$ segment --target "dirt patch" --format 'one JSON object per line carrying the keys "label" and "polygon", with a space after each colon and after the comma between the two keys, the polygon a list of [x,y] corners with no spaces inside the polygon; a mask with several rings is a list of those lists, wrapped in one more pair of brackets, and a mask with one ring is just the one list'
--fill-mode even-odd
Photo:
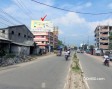
{"label": "dirt patch", "polygon": [[86,84],[84,80],[83,73],[80,67],[79,63],[79,59],[77,58],[76,54],[74,54],[72,62],[70,72],[69,70],[69,75],[68,76],[66,85],[65,89],[88,89],[88,86],[87,88]]}

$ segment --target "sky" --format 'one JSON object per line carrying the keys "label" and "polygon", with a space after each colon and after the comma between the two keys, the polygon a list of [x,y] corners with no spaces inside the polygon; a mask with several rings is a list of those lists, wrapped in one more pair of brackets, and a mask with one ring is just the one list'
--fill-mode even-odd
{"label": "sky", "polygon": [[[4,27],[11,25],[16,25],[21,24],[14,20],[13,20],[3,13],[1,13],[1,9],[2,10],[9,14],[15,19],[19,21],[28,26],[28,28],[30,28],[31,20],[40,20],[40,18],[45,16],[46,14],[47,16],[45,20],[49,20],[53,22],[55,26],[58,26],[59,28],[59,39],[63,41],[66,44],[75,45],[79,46],[82,43],[87,43],[89,39],[89,44],[94,44],[94,31],[97,25],[112,25],[112,13],[108,14],[98,15],[94,15],[80,14],[75,12],[91,13],[101,13],[112,12],[112,0],[73,0],[36,0],[36,1],[50,5],[61,8],[69,10],[74,11],[74,12],[69,12],[56,9],[42,5],[39,4],[34,2],[31,0],[0,0],[0,26],[1,28]],[[4,20],[5,18],[5,22]],[[7,19],[9,20],[6,20]]]}

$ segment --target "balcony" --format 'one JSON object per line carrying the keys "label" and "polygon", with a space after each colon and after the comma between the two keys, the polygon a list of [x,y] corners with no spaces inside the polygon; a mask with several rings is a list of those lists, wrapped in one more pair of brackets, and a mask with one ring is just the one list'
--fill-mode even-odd
{"label": "balcony", "polygon": [[46,38],[34,38],[34,41],[48,41],[48,39]]}
{"label": "balcony", "polygon": [[100,40],[100,43],[108,43],[110,41],[106,40]]}
{"label": "balcony", "polygon": [[36,45],[43,46],[47,46],[47,44],[43,43],[35,42],[38,44]]}
{"label": "balcony", "polygon": [[109,32],[108,29],[101,29],[100,32]]}
{"label": "balcony", "polygon": [[108,34],[100,34],[100,37],[109,37]]}
{"label": "balcony", "polygon": [[100,45],[99,47],[102,49],[108,49],[108,45]]}

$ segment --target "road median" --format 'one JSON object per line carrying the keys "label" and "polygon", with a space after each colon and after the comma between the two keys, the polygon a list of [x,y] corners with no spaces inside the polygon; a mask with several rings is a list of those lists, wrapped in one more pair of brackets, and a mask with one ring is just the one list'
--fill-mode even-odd
{"label": "road median", "polygon": [[78,59],[76,54],[74,54],[72,58],[72,61],[68,75],[66,83],[66,87],[63,89],[89,89],[87,82],[84,80],[84,76],[83,72],[79,59]]}

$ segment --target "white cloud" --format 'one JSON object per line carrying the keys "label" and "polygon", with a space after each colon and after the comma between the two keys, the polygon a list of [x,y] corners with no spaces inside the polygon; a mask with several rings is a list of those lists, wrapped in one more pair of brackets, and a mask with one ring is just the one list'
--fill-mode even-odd
{"label": "white cloud", "polygon": [[56,19],[53,20],[54,23],[58,24],[67,25],[65,26],[69,25],[73,25],[83,23],[85,22],[85,19],[78,16],[78,14],[71,12],[68,13],[62,17],[60,17]]}
{"label": "white cloud", "polygon": [[92,3],[90,2],[88,2],[83,6],[87,7],[91,7],[92,5]]}
{"label": "white cloud", "polygon": [[107,5],[108,7],[108,8],[112,9],[112,3],[111,3]]}
{"label": "white cloud", "polygon": [[59,34],[62,35],[65,33],[63,31],[59,29]]}

